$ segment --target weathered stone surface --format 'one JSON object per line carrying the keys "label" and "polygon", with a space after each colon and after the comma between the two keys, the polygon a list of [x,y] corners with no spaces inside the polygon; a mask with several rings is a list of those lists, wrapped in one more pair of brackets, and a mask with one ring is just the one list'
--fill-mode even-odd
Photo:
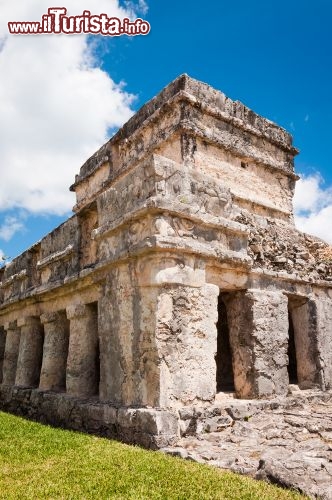
{"label": "weathered stone surface", "polygon": [[[294,225],[292,203],[296,179],[292,137],[283,129],[203,83],[181,75],[146,105],[82,166],[71,189],[76,192],[75,214],[0,271],[0,407],[41,421],[97,433],[154,448],[173,444],[181,437],[186,447],[173,449],[174,453],[272,479],[313,492],[304,481],[316,481],[319,495],[331,471],[324,442],[331,438],[330,420],[321,403],[332,386],[332,249],[325,242],[297,231]],[[310,412],[304,395],[308,389],[319,391],[312,394]],[[287,450],[287,465],[280,466],[283,451]]]}
{"label": "weathered stone surface", "polygon": [[332,265],[332,253],[331,249],[325,242],[307,234],[299,232],[289,221],[277,220],[273,217],[271,213],[264,217],[254,214],[247,209],[239,211],[233,219],[245,225],[249,229],[248,248],[248,254],[254,259],[254,267],[268,271],[280,272],[285,271],[298,279],[313,282],[317,280],[322,280],[331,281]]}

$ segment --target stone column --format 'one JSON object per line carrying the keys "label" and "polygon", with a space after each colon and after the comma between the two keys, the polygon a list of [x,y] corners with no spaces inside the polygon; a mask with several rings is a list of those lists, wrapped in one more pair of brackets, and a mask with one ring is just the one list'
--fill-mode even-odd
{"label": "stone column", "polygon": [[6,336],[6,340],[4,357],[3,366],[3,379],[2,381],[3,385],[8,385],[10,386],[15,384],[15,381],[20,340],[20,329],[17,325],[16,321],[5,324]]}
{"label": "stone column", "polygon": [[3,367],[4,355],[5,351],[6,335],[5,330],[3,326],[0,326],[0,384],[2,383],[3,371]]}
{"label": "stone column", "polygon": [[218,302],[219,288],[212,284],[204,284],[200,286],[189,286],[177,284],[173,286],[167,285],[158,289],[156,308],[156,327],[155,340],[158,356],[155,360],[159,366],[160,372],[160,392],[158,396],[158,404],[163,407],[180,406],[197,402],[212,401],[216,393],[216,366],[215,357],[217,349],[217,336]]}
{"label": "stone column", "polygon": [[59,312],[49,313],[41,315],[41,321],[44,325],[44,341],[43,356],[39,388],[42,390],[65,390],[66,384],[66,367],[68,351],[69,331],[69,322],[64,311]]}
{"label": "stone column", "polygon": [[234,384],[238,398],[244,398],[268,397],[277,394],[286,394],[288,390],[288,373],[287,369],[288,359],[287,351],[288,347],[288,298],[280,292],[261,290],[248,290],[225,295],[224,300],[226,305],[230,340],[233,356]]}
{"label": "stone column", "polygon": [[293,323],[294,333],[294,338],[297,368],[298,384],[301,389],[307,389],[320,385],[319,368],[319,361],[317,335],[317,320],[316,305],[314,301],[298,297],[289,297],[289,310],[291,319]]}
{"label": "stone column", "polygon": [[39,381],[43,349],[43,329],[39,317],[27,317],[18,320],[18,326],[21,327],[21,336],[18,359],[15,385],[26,387],[38,387]]}
{"label": "stone column", "polygon": [[322,293],[321,291],[320,295],[315,297],[316,309],[317,333],[318,353],[317,358],[317,362],[319,373],[319,379],[321,390],[332,390],[332,293],[328,292]]}
{"label": "stone column", "polygon": [[217,304],[219,289],[216,285],[204,283],[205,271],[199,267],[201,262],[192,261],[191,266],[183,265],[183,261],[178,262],[172,255],[169,259],[156,258],[154,263],[150,257],[137,263],[133,262],[110,271],[103,289],[98,307],[101,363],[100,384],[100,398],[124,405],[142,405],[167,408],[172,406],[179,407],[192,402],[213,401],[216,390],[216,368],[215,357],[217,342]]}
{"label": "stone column", "polygon": [[138,360],[140,356],[136,331],[140,331],[139,318],[135,313],[139,313],[139,303],[136,290],[131,285],[127,266],[122,266],[121,269],[113,269],[109,274],[98,304],[98,328],[100,343],[100,398],[105,401],[110,401],[120,405],[139,404],[140,395],[136,385],[135,369],[133,365],[133,354]]}
{"label": "stone column", "polygon": [[67,308],[67,317],[70,321],[70,331],[66,378],[66,383],[67,393],[75,396],[88,397],[98,394],[99,387],[99,361],[98,338],[97,311],[96,305],[74,305]]}

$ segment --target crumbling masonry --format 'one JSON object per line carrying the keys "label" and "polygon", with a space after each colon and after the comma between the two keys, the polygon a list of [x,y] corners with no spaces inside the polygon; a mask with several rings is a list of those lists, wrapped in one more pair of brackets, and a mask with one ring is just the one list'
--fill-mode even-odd
{"label": "crumbling masonry", "polygon": [[151,447],[167,446],[180,436],[182,410],[192,411],[200,405],[214,405],[219,392],[234,392],[237,398],[270,398],[287,393],[290,382],[301,389],[318,388],[327,392],[332,384],[332,251],[328,245],[295,229],[292,210],[292,200],[296,178],[293,161],[297,151],[292,145],[292,138],[286,131],[210,87],[183,74],[147,104],[109,141],[83,165],[71,188],[76,194],[75,215],[0,271],[0,404],[3,409],[55,424],[102,434]]}

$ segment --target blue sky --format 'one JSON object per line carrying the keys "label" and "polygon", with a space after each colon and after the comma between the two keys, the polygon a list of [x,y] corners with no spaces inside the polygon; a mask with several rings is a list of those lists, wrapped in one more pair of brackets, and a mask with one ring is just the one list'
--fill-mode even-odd
{"label": "blue sky", "polygon": [[65,6],[79,13],[88,8],[95,13],[125,14],[133,10],[151,23],[151,32],[147,36],[107,38],[75,36],[15,37],[7,35],[6,24],[8,20],[37,20],[51,6],[44,0],[27,0],[23,7],[9,0],[4,0],[0,7],[0,167],[0,252],[13,258],[67,218],[74,203],[67,190],[82,162],[100,146],[110,133],[127,120],[130,115],[178,75],[184,72],[221,90],[230,97],[241,101],[258,113],[276,122],[292,133],[300,154],[296,160],[296,171],[303,175],[296,194],[297,226],[332,242],[332,169],[330,153],[332,113],[332,73],[331,50],[332,2],[327,0],[305,1],[252,2],[238,1],[151,0],[120,3],[116,0],[69,0]]}

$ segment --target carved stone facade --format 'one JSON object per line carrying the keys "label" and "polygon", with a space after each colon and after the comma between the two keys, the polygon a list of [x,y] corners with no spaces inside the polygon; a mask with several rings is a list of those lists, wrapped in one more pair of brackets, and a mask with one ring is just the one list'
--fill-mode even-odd
{"label": "carved stone facade", "polygon": [[59,425],[90,431],[153,447],[174,443],[181,434],[181,415],[185,409],[188,415],[201,405],[215,405],[219,392],[234,392],[237,398],[270,398],[287,394],[290,382],[303,390],[315,388],[328,392],[332,385],[332,250],[320,240],[297,231],[293,222],[292,201],[296,179],[293,160],[297,153],[288,132],[210,87],[183,74],[147,104],[109,141],[83,165],[71,188],[76,194],[75,215],[0,271],[0,404],[3,409]]}

